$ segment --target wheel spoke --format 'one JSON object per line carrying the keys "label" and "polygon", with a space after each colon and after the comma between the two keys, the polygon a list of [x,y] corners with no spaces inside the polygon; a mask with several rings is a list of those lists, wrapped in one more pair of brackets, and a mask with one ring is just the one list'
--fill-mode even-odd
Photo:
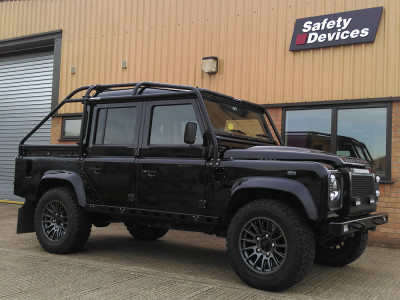
{"label": "wheel spoke", "polygon": [[245,238],[240,239],[245,242],[252,243],[256,243],[256,241],[254,239],[252,240]]}
{"label": "wheel spoke", "polygon": [[47,205],[44,209],[42,215],[42,227],[43,231],[47,237],[49,239],[53,241],[57,241],[61,239],[65,234],[68,228],[68,217],[66,209],[62,203],[56,200],[54,200]]}
{"label": "wheel spoke", "polygon": [[284,258],[286,256],[284,254],[279,252],[275,249],[274,252],[274,254],[280,257],[280,258]]}
{"label": "wheel spoke", "polygon": [[254,237],[257,235],[253,233],[246,229],[245,228],[245,232]]}
{"label": "wheel spoke", "polygon": [[250,246],[248,247],[242,248],[242,251],[254,250],[252,251],[256,252],[257,247],[255,246]]}
{"label": "wheel spoke", "polygon": [[267,259],[268,265],[268,270],[270,273],[273,269],[272,265],[271,264],[271,259]]}
{"label": "wheel spoke", "polygon": [[261,234],[265,232],[264,228],[263,227],[262,220],[260,219],[259,218],[258,223]]}
{"label": "wheel spoke", "polygon": [[53,224],[49,222],[45,221],[47,222],[43,222],[43,226],[44,230],[46,230],[52,226],[53,226]]}
{"label": "wheel spoke", "polygon": [[255,253],[252,254],[246,258],[247,263],[248,262],[252,260],[252,256],[253,257],[258,255]]}
{"label": "wheel spoke", "polygon": [[264,256],[263,257],[261,268],[261,270],[262,272],[266,270],[266,265],[268,262],[268,258]]}
{"label": "wheel spoke", "polygon": [[284,233],[276,222],[266,217],[258,217],[249,221],[242,229],[240,236],[240,251],[243,259],[248,266],[250,268],[254,271],[263,274],[277,271],[283,264],[287,255],[287,244],[286,237]]}
{"label": "wheel spoke", "polygon": [[252,221],[251,226],[252,227],[253,227],[256,233],[256,234],[261,235],[261,232],[259,232],[255,225],[254,225]]}
{"label": "wheel spoke", "polygon": [[271,259],[275,264],[278,268],[280,265],[280,264],[276,259],[274,255],[273,256],[272,254]]}
{"label": "wheel spoke", "polygon": [[253,269],[256,269],[259,264],[258,263],[260,260],[261,258],[261,262],[260,271],[262,271],[262,267],[263,255],[257,255],[257,257],[253,265]]}

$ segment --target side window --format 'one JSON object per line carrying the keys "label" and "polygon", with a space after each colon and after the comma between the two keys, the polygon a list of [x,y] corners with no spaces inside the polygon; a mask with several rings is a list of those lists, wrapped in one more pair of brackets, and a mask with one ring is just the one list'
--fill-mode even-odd
{"label": "side window", "polygon": [[133,144],[136,123],[137,111],[137,107],[125,107],[123,108],[115,108],[101,109],[98,111],[97,126],[95,138],[95,144],[100,145],[129,145]]}
{"label": "side window", "polygon": [[184,133],[187,122],[193,122],[197,123],[197,132],[195,144],[202,144],[203,141],[200,129],[193,106],[190,104],[186,104],[182,105],[166,105],[154,106],[152,112],[152,116],[150,136],[149,144],[152,145],[158,144],[167,145],[184,145]]}

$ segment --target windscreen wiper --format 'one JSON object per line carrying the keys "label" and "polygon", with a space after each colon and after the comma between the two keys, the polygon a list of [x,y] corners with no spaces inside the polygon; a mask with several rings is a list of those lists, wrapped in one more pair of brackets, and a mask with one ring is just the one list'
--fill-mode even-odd
{"label": "windscreen wiper", "polygon": [[246,133],[240,130],[229,130],[232,132],[238,133],[242,134],[247,135]]}

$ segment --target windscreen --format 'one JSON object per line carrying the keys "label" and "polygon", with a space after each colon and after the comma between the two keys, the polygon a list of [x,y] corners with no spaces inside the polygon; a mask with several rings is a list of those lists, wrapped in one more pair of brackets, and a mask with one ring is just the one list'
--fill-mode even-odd
{"label": "windscreen", "polygon": [[265,120],[262,112],[240,104],[236,105],[229,102],[213,101],[205,98],[204,102],[213,127],[217,135],[222,135],[226,136],[250,139],[254,139],[267,142],[271,142],[270,135],[268,129],[265,125]]}

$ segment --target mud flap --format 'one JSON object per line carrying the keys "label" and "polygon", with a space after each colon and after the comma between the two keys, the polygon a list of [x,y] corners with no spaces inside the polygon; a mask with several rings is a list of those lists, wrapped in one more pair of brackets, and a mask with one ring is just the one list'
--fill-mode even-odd
{"label": "mud flap", "polygon": [[18,215],[17,230],[17,234],[24,233],[34,232],[35,231],[34,226],[34,219],[35,207],[36,207],[34,202],[27,200],[26,200],[24,204],[20,209],[19,207]]}

